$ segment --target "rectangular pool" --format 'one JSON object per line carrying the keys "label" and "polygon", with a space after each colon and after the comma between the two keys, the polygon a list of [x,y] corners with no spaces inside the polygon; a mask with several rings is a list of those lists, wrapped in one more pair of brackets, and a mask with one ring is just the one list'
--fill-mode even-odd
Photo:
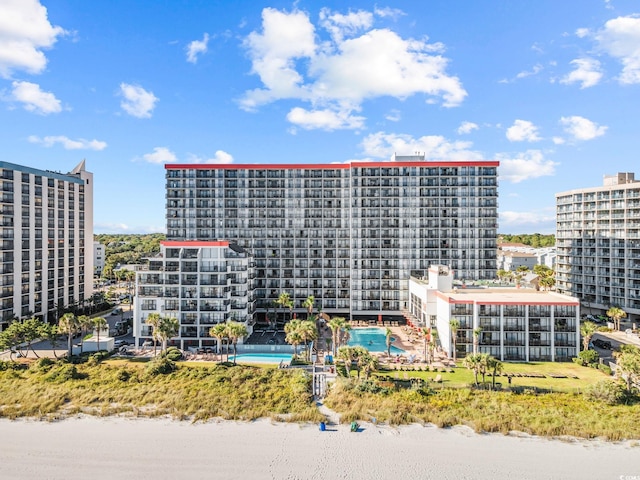
{"label": "rectangular pool", "polygon": [[[372,352],[387,352],[386,341],[386,329],[378,327],[368,327],[366,328],[355,328],[349,331],[350,337],[348,344],[350,346],[361,346]],[[406,353],[405,351],[392,345],[391,350],[392,355],[400,354],[401,355]],[[392,341],[395,339],[393,336]]]}
{"label": "rectangular pool", "polygon": [[[292,358],[291,354],[262,353],[261,353],[252,353],[248,354],[238,354],[236,357],[236,363],[267,363],[278,364],[282,362],[286,364],[289,364]],[[229,357],[229,361],[233,361],[233,356],[232,353]]]}

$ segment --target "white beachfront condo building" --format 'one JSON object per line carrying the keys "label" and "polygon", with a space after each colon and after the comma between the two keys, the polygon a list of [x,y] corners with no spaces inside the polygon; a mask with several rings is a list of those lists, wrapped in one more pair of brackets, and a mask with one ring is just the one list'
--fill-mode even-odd
{"label": "white beachfront condo building", "polygon": [[148,265],[137,267],[133,330],[137,346],[152,339],[152,328],[145,323],[149,314],[156,313],[163,317],[174,317],[179,320],[180,328],[178,335],[172,338],[170,343],[183,349],[216,346],[216,339],[209,336],[209,329],[214,325],[232,320],[244,323],[250,335],[254,323],[253,260],[243,248],[226,241],[163,241],[160,245],[161,250],[158,256],[149,259]]}
{"label": "white beachfront condo building", "polygon": [[103,268],[104,268],[106,259],[106,251],[105,246],[97,241],[93,241],[93,250],[94,272],[94,276],[99,277],[101,276]]}
{"label": "white beachfront condo building", "polygon": [[79,304],[91,296],[93,285],[93,175],[85,169],[83,160],[68,174],[36,169],[0,161],[0,249],[2,256],[0,267],[0,330],[12,319],[35,316],[54,323],[62,309]]}
{"label": "white beachfront condo building", "polygon": [[593,308],[605,311],[613,305],[624,309],[631,319],[637,319],[640,314],[640,183],[634,177],[634,173],[619,173],[612,176],[605,176],[603,186],[573,190],[556,194],[557,214],[557,229],[556,242],[557,252],[556,267],[557,291],[578,297],[590,313]]}
{"label": "white beachfront condo building", "polygon": [[580,333],[579,328],[580,306],[579,299],[558,293],[516,288],[453,288],[453,272],[447,266],[433,265],[428,272],[428,276],[420,278],[412,277],[410,283],[410,310],[412,317],[437,328],[439,344],[451,358],[454,350],[450,321],[455,318],[460,324],[456,334],[456,357],[461,359],[474,351],[474,329],[480,329],[477,341],[477,352],[487,353],[503,361],[568,361],[579,354],[580,346]]}
{"label": "white beachfront condo building", "polygon": [[408,307],[410,273],[423,274],[431,263],[445,264],[456,270],[458,278],[467,280],[494,279],[496,274],[497,204],[497,161],[425,161],[423,155],[394,157],[393,161],[334,164],[235,164],[222,165],[200,164],[166,164],[167,240],[227,240],[249,250],[256,262],[256,306],[260,320],[282,292],[288,292],[294,301],[294,311],[303,312],[302,302],[309,296],[316,297],[316,306],[330,314],[339,314],[352,317],[399,317]]}

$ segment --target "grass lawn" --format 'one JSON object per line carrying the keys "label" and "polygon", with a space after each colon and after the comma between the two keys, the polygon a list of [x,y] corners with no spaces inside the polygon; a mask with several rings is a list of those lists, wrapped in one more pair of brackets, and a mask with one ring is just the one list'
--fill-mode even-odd
{"label": "grass lawn", "polygon": [[[561,392],[578,392],[587,386],[610,377],[602,371],[568,362],[536,362],[532,363],[503,363],[503,374],[496,377],[496,383],[501,383],[503,388],[509,387],[507,375],[515,373],[524,374],[536,373],[545,375],[545,378],[522,377],[512,377],[511,387],[537,388]],[[421,378],[431,382],[439,374],[442,380],[441,386],[456,388],[467,387],[475,382],[473,372],[464,367],[456,367],[453,373],[441,371],[437,372],[382,370],[376,373],[377,376],[387,376],[393,379],[404,380],[405,374],[410,378]],[[550,374],[567,376],[567,378],[552,378]],[[485,382],[491,382],[492,377],[488,374],[485,378]],[[481,376],[478,381],[482,381]]]}

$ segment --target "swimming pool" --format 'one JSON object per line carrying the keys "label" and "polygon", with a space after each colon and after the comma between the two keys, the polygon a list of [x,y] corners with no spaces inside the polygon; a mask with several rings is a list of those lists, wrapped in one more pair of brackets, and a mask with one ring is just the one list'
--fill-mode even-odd
{"label": "swimming pool", "polygon": [[[269,363],[278,364],[281,362],[289,364],[292,358],[291,354],[263,353],[250,353],[245,354],[238,354],[236,357],[236,363]],[[233,354],[229,355],[229,360],[233,362]]]}
{"label": "swimming pool", "polygon": [[[377,327],[368,327],[366,328],[355,328],[350,331],[350,338],[348,342],[348,346],[361,346],[367,349],[371,352],[387,352],[386,341],[386,329]],[[398,354],[405,354],[405,351],[392,345],[391,348],[391,352],[393,355]]]}

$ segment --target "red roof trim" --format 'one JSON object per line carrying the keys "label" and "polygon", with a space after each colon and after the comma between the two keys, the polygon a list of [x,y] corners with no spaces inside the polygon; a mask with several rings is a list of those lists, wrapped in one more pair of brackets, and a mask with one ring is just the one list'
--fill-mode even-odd
{"label": "red roof trim", "polygon": [[292,169],[308,170],[327,169],[345,169],[379,167],[446,167],[469,166],[499,167],[499,161],[424,161],[402,162],[380,161],[382,162],[361,162],[326,164],[165,164],[165,169],[202,169],[206,170],[213,169],[230,169],[234,170],[243,169],[267,170]]}
{"label": "red roof trim", "polygon": [[208,170],[212,169],[253,170],[263,170],[300,169],[304,170],[327,169],[350,169],[350,164],[223,164],[165,164],[165,169],[183,169]]}
{"label": "red roof trim", "polygon": [[228,247],[230,242],[226,241],[161,241],[160,244],[166,247]]}
{"label": "red roof trim", "polygon": [[516,301],[502,302],[498,301],[494,302],[479,301],[475,302],[479,305],[517,305],[532,306],[530,305],[539,306],[578,306],[580,302],[560,302],[538,301],[532,301],[528,302]]}

